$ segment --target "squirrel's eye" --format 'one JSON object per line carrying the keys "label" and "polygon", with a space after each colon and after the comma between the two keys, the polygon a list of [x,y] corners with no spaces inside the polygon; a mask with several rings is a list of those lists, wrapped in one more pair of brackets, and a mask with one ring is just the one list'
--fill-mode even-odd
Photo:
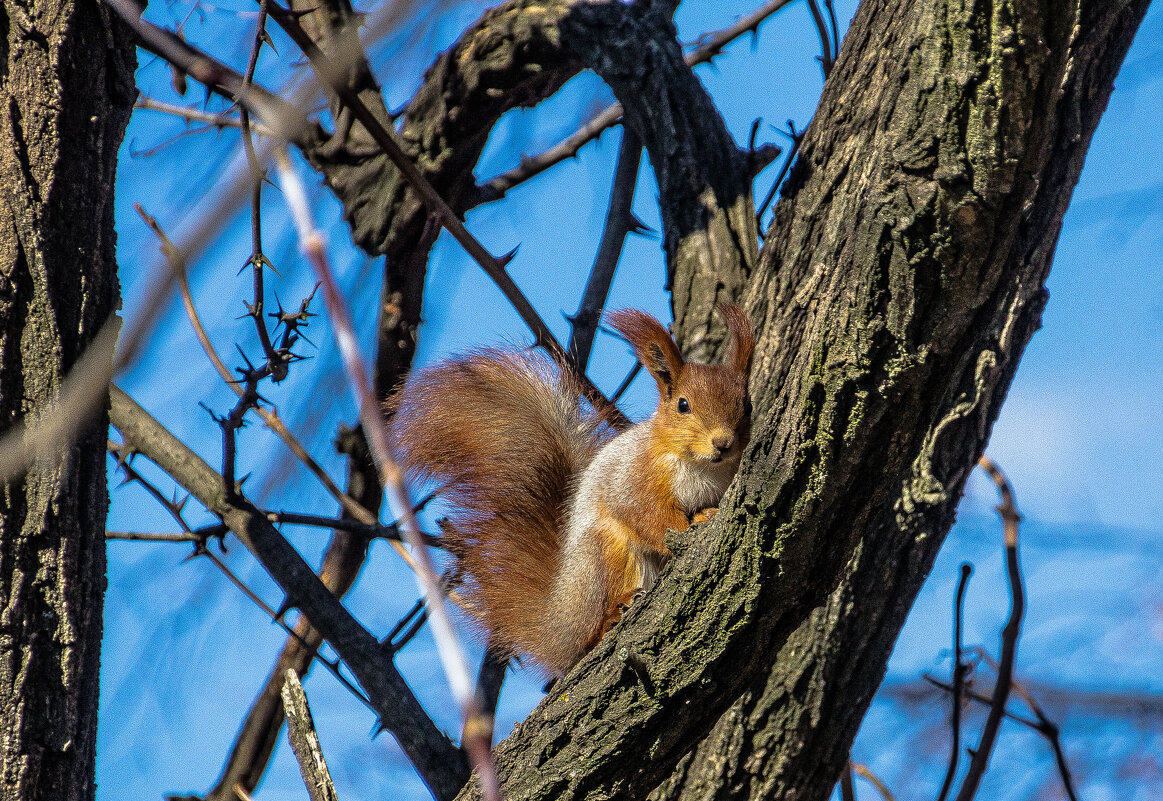
{"label": "squirrel's eye", "polygon": [[689,414],[691,410],[689,403],[686,398],[680,397],[677,403],[677,411],[682,414]]}

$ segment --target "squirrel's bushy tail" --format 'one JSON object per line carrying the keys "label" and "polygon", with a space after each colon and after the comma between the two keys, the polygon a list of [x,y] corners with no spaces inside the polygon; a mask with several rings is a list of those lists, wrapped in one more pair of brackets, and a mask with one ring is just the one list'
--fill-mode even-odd
{"label": "squirrel's bushy tail", "polygon": [[[465,580],[460,590],[499,651],[528,653],[556,670],[553,622],[546,619],[549,597],[563,548],[565,504],[572,483],[614,431],[583,398],[575,378],[549,360],[529,352],[480,350],[411,373],[403,390],[388,403],[395,414],[392,425],[397,456],[411,478],[433,480],[451,507],[444,533]],[[572,656],[578,645],[560,643]]]}

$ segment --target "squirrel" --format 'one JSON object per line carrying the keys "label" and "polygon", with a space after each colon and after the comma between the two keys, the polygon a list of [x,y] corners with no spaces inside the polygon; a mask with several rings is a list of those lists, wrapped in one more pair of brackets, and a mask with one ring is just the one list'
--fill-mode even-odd
{"label": "squirrel", "polygon": [[619,433],[583,396],[578,379],[569,369],[528,351],[481,349],[415,371],[391,401],[393,449],[410,478],[438,481],[452,510],[442,525],[449,552],[455,558],[468,608],[487,634],[490,648],[504,656],[527,655],[554,675],[564,675],[621,617],[623,609],[653,584],[670,554],[663,537],[668,529],[682,530],[710,518],[737,470],[751,431],[748,383],[755,334],[738,306],[720,305],[732,341],[725,365],[685,363],[673,338],[658,320],[638,310],[619,310],[606,315],[608,325],[623,336],[658,384],[660,401],[652,417]]}

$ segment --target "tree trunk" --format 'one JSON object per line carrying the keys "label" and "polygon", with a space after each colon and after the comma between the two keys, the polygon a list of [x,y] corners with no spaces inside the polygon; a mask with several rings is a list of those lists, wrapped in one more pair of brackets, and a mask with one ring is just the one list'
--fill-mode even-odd
{"label": "tree trunk", "polygon": [[[1039,324],[1046,278],[1064,212],[1118,69],[1147,5],[1146,0],[972,4],[943,0],[866,0],[854,21],[743,299],[760,332],[753,375],[756,427],[741,473],[713,522],[673,537],[674,560],[654,588],[495,752],[505,795],[514,799],[677,797],[824,799],[831,792],[909,608],[950,526],[967,474],[981,452],[1027,341]],[[474,783],[460,797],[477,797]]]}
{"label": "tree trunk", "polygon": [[[0,16],[0,198],[0,428],[7,429],[24,416],[39,417],[60,394],[62,380],[120,302],[114,250],[113,191],[117,151],[132,107],[135,56],[122,27],[94,0],[7,0]],[[99,666],[105,574],[105,412],[56,458],[40,460],[24,477],[5,483],[0,503],[0,782],[0,799],[93,799]]]}

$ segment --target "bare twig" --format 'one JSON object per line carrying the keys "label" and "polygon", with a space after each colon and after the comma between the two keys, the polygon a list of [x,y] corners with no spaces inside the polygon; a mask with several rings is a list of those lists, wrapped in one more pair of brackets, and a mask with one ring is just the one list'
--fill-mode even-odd
{"label": "bare twig", "polygon": [[870,783],[878,792],[885,801],[896,801],[895,797],[884,782],[871,771],[867,766],[857,763],[851,763],[852,771]]}
{"label": "bare twig", "polygon": [[1059,726],[1047,717],[1042,708],[1024,685],[1016,680],[1012,680],[1011,685],[1014,693],[1021,697],[1033,713],[1036,719],[1036,725],[1031,727],[1043,735],[1051,745],[1060,777],[1069,801],[1077,801],[1077,795],[1074,786],[1072,775],[1062,747]]}
{"label": "bare twig", "polygon": [[834,50],[827,24],[819,6],[818,0],[807,0],[808,7],[814,24],[817,29],[821,44],[821,55],[820,59],[823,74],[825,79],[829,76],[834,62]]}
{"label": "bare twig", "polygon": [[629,371],[619,386],[611,397],[612,401],[616,403],[620,400],[622,396],[629,388],[642,369],[641,362],[636,360],[634,364]]}
{"label": "bare twig", "polygon": [[578,373],[586,370],[598,326],[627,235],[632,232],[644,230],[642,224],[634,217],[632,207],[641,158],[642,143],[633,132],[624,127],[604,230],[578,311],[570,320],[572,326],[569,349]]}
{"label": "bare twig", "polygon": [[[1058,726],[1047,718],[1044,712],[1022,684],[1014,680],[1011,685],[1013,692],[1020,697],[1033,711],[1035,718],[1030,718],[1015,713],[1007,709],[1004,714],[1006,718],[1039,733],[1049,742],[1054,753],[1056,764],[1067,795],[1070,801],[1077,801],[1077,795],[1074,788],[1073,779],[1061,745],[1060,730]],[[993,703],[991,697],[972,691],[965,691],[965,697],[985,706],[989,706]],[[952,692],[952,686],[927,675],[923,678],[933,686],[946,692]]]}
{"label": "bare twig", "polygon": [[[232,116],[225,112],[214,113],[202,110],[196,107],[189,107],[172,104],[146,97],[139,97],[135,104],[134,109],[154,111],[163,113],[183,119],[189,122],[196,122],[219,128],[241,128],[240,118]],[[271,136],[272,132],[263,125],[252,123],[252,128],[255,133],[264,136]]]}
{"label": "bare twig", "polygon": [[141,10],[133,0],[105,0],[134,31],[141,47],[159,56],[213,91],[245,106],[258,115],[266,127],[272,130],[278,138],[297,143],[304,141],[310,127],[306,116],[299,109],[258,85],[248,83],[242,75],[189,44],[179,36],[142,19]]}
{"label": "bare twig", "polygon": [[137,541],[179,543],[196,543],[204,541],[204,537],[197,533],[150,533],[119,531],[107,530],[105,534],[105,540]]}
{"label": "bare twig", "polygon": [[311,801],[338,801],[313,722],[307,699],[298,676],[294,670],[287,670],[281,695],[288,723],[287,737],[297,761]]}
{"label": "bare twig", "polygon": [[[477,676],[476,691],[483,712],[490,720],[494,720],[502,686],[506,675],[509,662],[508,658],[500,657],[490,648],[486,648]],[[462,734],[462,741],[467,740],[471,733],[465,730]],[[490,730],[487,734],[491,739],[493,726],[490,726]]]}
{"label": "bare twig", "polygon": [[964,562],[961,567],[954,605],[954,664],[952,676],[951,749],[948,766],[937,801],[945,801],[951,788],[956,773],[960,754],[961,706],[965,675],[967,667],[962,658],[962,632],[964,600],[968,582],[972,572],[972,566]]}
{"label": "bare twig", "polygon": [[[1029,707],[1035,718],[1031,719],[1007,713],[1008,717],[1036,731],[1046,738],[1053,750],[1061,778],[1070,801],[1076,801],[1076,793],[1073,786],[1073,780],[1061,746],[1060,731],[1059,727],[1045,715],[1044,711],[1024,683],[1014,678],[1011,682],[1011,690]],[[999,672],[1000,664],[981,648],[973,648],[979,658],[996,672]]]}
{"label": "bare twig", "polygon": [[788,130],[787,135],[792,143],[777,174],[771,187],[758,209],[756,214],[757,224],[762,233],[762,217],[772,202],[797,155],[804,135],[803,131],[797,131],[792,120],[787,120]]}
{"label": "bare twig", "polygon": [[[334,529],[359,534],[368,539],[378,538],[393,541],[400,541],[401,535],[397,526],[393,524],[387,525],[376,523],[368,525],[355,520],[281,511],[269,511],[266,516],[271,522]],[[443,548],[446,544],[441,537],[422,532],[423,543],[431,547]]]}
{"label": "bare twig", "polygon": [[1006,560],[1011,596],[1010,616],[1002,632],[1002,650],[997,670],[998,676],[992,695],[990,708],[982,731],[977,749],[973,751],[970,764],[957,796],[957,801],[970,801],[974,798],[988,764],[1005,711],[1012,682],[1015,658],[1025,604],[1024,591],[1018,558],[1018,541],[1020,516],[1015,508],[1012,490],[1004,474],[988,457],[982,456],[978,463],[990,476],[999,490],[1002,503],[996,508],[1004,523]]}
{"label": "bare twig", "polygon": [[339,350],[359,407],[359,415],[383,486],[398,525],[415,553],[417,581],[424,596],[438,650],[454,697],[461,709],[466,731],[473,735],[461,745],[467,751],[478,774],[483,796],[490,801],[499,801],[500,791],[490,752],[491,721],[486,721],[473,691],[464,654],[447,614],[440,583],[426,548],[405,486],[404,475],[392,457],[385,422],[371,387],[368,371],[359,351],[350,312],[339,290],[327,258],[322,237],[314,225],[303,188],[285,153],[276,151],[276,163],[285,195],[298,229],[301,247],[320,279]]}
{"label": "bare twig", "polygon": [[[178,282],[180,292],[188,318],[205,353],[227,385],[241,397],[243,389],[217,353],[202,324],[193,300],[182,254],[166,235],[156,220],[145,212],[139,205],[135,205],[140,215],[158,237],[164,254]],[[310,455],[289,430],[275,411],[258,406],[256,411],[266,424],[287,446],[349,514],[359,522],[369,526],[378,525],[377,517],[340,489],[325,470]],[[411,567],[411,555],[400,547],[400,554]]]}

